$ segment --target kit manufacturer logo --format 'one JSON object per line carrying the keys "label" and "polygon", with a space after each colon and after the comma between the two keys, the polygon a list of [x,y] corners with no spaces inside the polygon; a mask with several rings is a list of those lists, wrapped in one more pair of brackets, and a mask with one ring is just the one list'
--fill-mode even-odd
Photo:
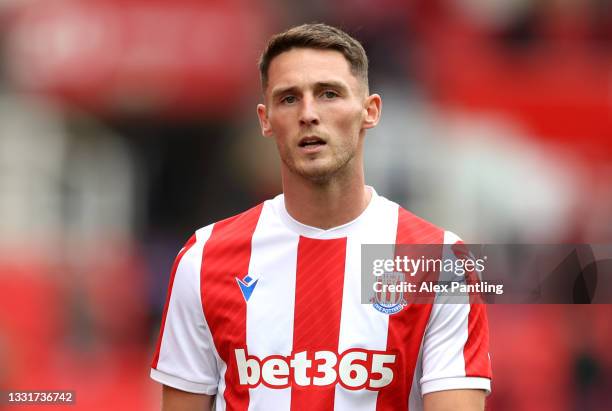
{"label": "kit manufacturer logo", "polygon": [[241,292],[246,302],[249,300],[259,280],[260,279],[253,279],[250,275],[246,275],[242,280],[237,277],[235,277]]}

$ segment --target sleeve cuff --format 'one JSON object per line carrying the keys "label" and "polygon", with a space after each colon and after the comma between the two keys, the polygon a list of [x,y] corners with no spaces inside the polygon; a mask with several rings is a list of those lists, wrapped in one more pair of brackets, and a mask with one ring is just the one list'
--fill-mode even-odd
{"label": "sleeve cuff", "polygon": [[442,378],[428,381],[421,384],[421,389],[422,395],[433,392],[439,391],[461,389],[480,389],[485,390],[487,395],[491,392],[491,380],[487,378],[477,377],[452,377],[448,378]]}
{"label": "sleeve cuff", "polygon": [[184,391],[198,394],[215,395],[217,392],[217,385],[211,385],[189,381],[183,379],[160,371],[152,368],[151,370],[150,377],[154,380],[162,384]]}

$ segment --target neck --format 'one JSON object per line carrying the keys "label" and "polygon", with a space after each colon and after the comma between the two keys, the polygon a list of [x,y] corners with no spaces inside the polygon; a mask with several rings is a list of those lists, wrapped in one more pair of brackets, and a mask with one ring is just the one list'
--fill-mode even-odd
{"label": "neck", "polygon": [[288,213],[296,220],[306,225],[323,229],[328,229],[346,224],[359,216],[366,208],[372,196],[371,191],[365,187],[363,171],[359,173],[351,173],[351,177],[337,176],[325,182],[314,182],[302,176],[296,175],[285,169],[282,175],[285,204]]}

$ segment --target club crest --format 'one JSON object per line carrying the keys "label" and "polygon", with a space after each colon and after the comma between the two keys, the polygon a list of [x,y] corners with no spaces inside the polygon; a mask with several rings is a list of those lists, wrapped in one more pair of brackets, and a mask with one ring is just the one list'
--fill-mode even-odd
{"label": "club crest", "polygon": [[392,273],[386,273],[377,278],[377,282],[381,284],[381,291],[375,292],[372,301],[375,309],[385,314],[392,315],[402,310],[406,304],[403,291],[390,291],[386,288],[391,285],[401,286],[404,282],[404,273],[398,272],[394,272]]}

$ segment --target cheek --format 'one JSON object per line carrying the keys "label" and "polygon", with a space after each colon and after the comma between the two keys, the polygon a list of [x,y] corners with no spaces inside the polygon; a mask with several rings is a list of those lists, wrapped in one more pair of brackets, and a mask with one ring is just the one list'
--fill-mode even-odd
{"label": "cheek", "polygon": [[274,134],[278,136],[283,137],[287,134],[291,127],[291,123],[288,115],[282,116],[284,115],[277,115],[273,117],[275,118],[270,118],[270,126]]}
{"label": "cheek", "polygon": [[337,121],[335,123],[338,132],[346,137],[358,137],[359,131],[361,127],[362,119],[362,114],[361,110],[357,107],[350,107],[336,113],[335,117]]}
{"label": "cheek", "polygon": [[278,118],[270,121],[270,126],[272,131],[272,135],[276,142],[278,149],[282,152],[286,151],[286,149],[289,145],[289,141],[291,134],[290,125],[285,121],[279,120]]}

